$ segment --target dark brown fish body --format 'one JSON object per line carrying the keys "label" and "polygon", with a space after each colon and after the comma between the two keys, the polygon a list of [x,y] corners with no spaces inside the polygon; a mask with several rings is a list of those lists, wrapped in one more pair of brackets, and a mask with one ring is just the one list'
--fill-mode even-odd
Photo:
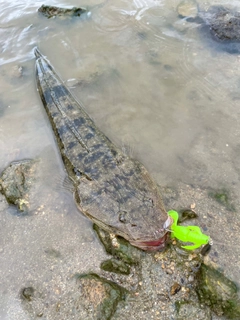
{"label": "dark brown fish body", "polygon": [[119,149],[102,133],[64,85],[62,81],[47,61],[36,48],[36,66],[38,90],[52,125],[68,175],[73,180],[75,200],[80,211],[95,223],[106,230],[112,232],[125,238],[133,245],[146,250],[156,250],[164,248],[167,235],[163,225],[167,218],[167,214],[162,203],[158,188],[143,165],[127,156]]}

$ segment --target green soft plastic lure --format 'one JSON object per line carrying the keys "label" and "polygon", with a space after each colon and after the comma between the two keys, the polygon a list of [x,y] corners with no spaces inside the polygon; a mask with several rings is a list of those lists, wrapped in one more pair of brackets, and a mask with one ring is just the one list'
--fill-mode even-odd
{"label": "green soft plastic lure", "polygon": [[176,238],[181,241],[184,242],[190,242],[194,244],[192,245],[186,245],[181,247],[188,250],[193,250],[199,248],[200,246],[208,244],[210,241],[210,237],[202,233],[200,228],[197,226],[181,226],[177,225],[178,219],[178,214],[175,210],[171,210],[167,212],[173,222],[170,228],[172,238]]}

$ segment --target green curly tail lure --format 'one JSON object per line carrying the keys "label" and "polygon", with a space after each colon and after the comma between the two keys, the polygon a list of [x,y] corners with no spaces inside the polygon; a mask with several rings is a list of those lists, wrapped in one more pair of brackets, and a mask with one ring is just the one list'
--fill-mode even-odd
{"label": "green curly tail lure", "polygon": [[194,244],[192,245],[187,245],[181,247],[188,250],[193,250],[199,248],[200,246],[208,244],[210,241],[210,237],[202,233],[200,228],[197,226],[181,226],[177,225],[178,219],[178,214],[175,210],[170,210],[169,212],[168,210],[168,215],[172,218],[173,222],[170,228],[171,228],[171,236],[172,238],[176,238],[181,241],[184,242],[190,242]]}

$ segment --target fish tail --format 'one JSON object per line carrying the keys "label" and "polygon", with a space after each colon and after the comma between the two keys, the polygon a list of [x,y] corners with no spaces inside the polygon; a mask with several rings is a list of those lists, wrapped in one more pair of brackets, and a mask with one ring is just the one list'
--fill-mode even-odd
{"label": "fish tail", "polygon": [[34,48],[34,53],[36,57],[37,58],[41,58],[42,56],[42,55],[37,47]]}

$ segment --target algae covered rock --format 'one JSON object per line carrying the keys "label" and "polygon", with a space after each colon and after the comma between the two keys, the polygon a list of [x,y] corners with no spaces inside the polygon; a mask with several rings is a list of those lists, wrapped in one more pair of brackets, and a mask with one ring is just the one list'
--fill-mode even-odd
{"label": "algae covered rock", "polygon": [[122,261],[130,265],[136,264],[140,261],[142,253],[142,251],[133,246],[126,240],[120,237],[116,237],[112,234],[110,234],[100,228],[99,228],[95,223],[93,227],[96,232],[106,251],[108,253],[113,256],[118,258]]}
{"label": "algae covered rock", "polygon": [[109,320],[115,312],[119,301],[124,299],[127,292],[126,290],[115,283],[99,276],[96,274],[84,274],[77,277],[78,284],[81,291],[81,300],[84,305],[85,309],[91,310],[92,315],[94,319],[99,320],[103,319],[105,320]]}
{"label": "algae covered rock", "polygon": [[203,264],[202,265],[197,275],[198,282],[197,289],[198,296],[201,302],[207,305],[219,316],[223,315],[230,319],[240,319],[240,301],[238,297],[236,284],[227,278],[219,271],[210,266]]}
{"label": "algae covered rock", "polygon": [[29,192],[35,180],[35,177],[37,165],[37,161],[33,160],[22,160],[24,161],[15,162],[11,163],[2,173],[0,177],[0,191],[5,197],[9,204],[16,205],[21,212],[27,212],[29,208]]}
{"label": "algae covered rock", "polygon": [[102,270],[115,273],[116,274],[129,275],[131,272],[131,265],[137,265],[140,261],[140,259],[142,254],[141,250],[137,249],[138,248],[132,246],[128,241],[120,237],[116,237],[116,236],[105,231],[94,224],[93,228],[96,232],[106,251],[106,252],[113,257],[102,262],[100,266]]}
{"label": "algae covered rock", "polygon": [[200,30],[205,41],[210,41],[211,44],[214,40],[214,46],[215,50],[225,51],[232,54],[239,54],[240,50],[240,17],[239,8],[230,8],[220,5],[216,5],[210,6],[207,10],[203,10],[194,0],[183,0],[176,9],[180,18],[185,20],[185,21],[194,23],[198,26],[198,30]]}
{"label": "algae covered rock", "polygon": [[113,259],[106,260],[101,263],[101,269],[105,271],[111,272],[128,275],[130,274],[130,266],[123,261],[119,259],[111,258]]}
{"label": "algae covered rock", "polygon": [[19,295],[23,310],[29,315],[26,319],[54,319],[71,320],[75,319],[98,320],[107,320],[111,319],[117,309],[118,303],[124,300],[128,294],[127,290],[121,287],[121,286],[94,273],[88,273],[84,274],[74,274],[72,277],[68,278],[65,289],[63,290],[58,282],[51,286],[51,297],[49,290],[46,286],[48,282],[39,283],[35,281],[28,282],[20,291]]}
{"label": "algae covered rock", "polygon": [[46,5],[42,5],[38,10],[41,14],[48,18],[57,17],[55,16],[72,17],[80,17],[84,12],[85,14],[86,10],[82,8],[72,7],[74,8],[62,8],[54,6]]}
{"label": "algae covered rock", "polygon": [[230,195],[228,191],[228,190],[223,189],[219,189],[217,190],[211,189],[208,194],[212,198],[222,205],[225,206],[226,209],[230,211],[234,211],[236,210],[233,204],[232,203]]}

